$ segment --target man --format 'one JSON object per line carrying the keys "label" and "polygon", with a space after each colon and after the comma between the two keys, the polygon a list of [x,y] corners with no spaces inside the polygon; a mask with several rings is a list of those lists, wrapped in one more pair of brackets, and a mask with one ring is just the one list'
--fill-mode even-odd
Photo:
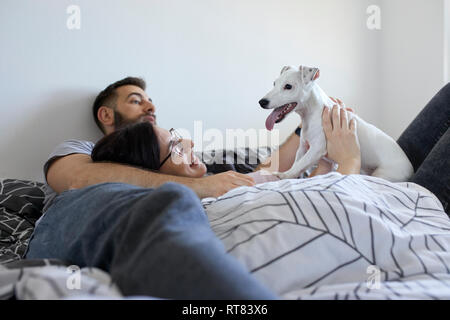
{"label": "man", "polygon": [[[93,163],[90,157],[90,150],[94,144],[83,144],[80,151],[65,155],[55,155],[46,165],[46,178],[49,186],[58,193],[72,189],[77,189],[104,182],[121,182],[144,187],[157,187],[168,181],[184,184],[194,190],[200,198],[211,196],[215,197],[219,196],[234,188],[245,185],[250,186],[254,184],[253,180],[248,176],[231,171],[198,179],[191,179],[165,175],[118,164],[106,163]],[[93,109],[95,121],[104,134],[108,134],[123,124],[139,121],[148,121],[156,125],[155,106],[145,92],[145,82],[141,79],[129,77],[112,84],[99,94],[94,103]]]}
{"label": "man", "polygon": [[[125,295],[145,295],[165,298],[186,299],[275,299],[275,295],[261,284],[236,260],[225,252],[222,243],[212,232],[198,197],[218,196],[238,186],[255,184],[250,177],[234,172],[227,172],[203,178],[194,179],[165,175],[115,163],[93,163],[90,156],[94,143],[85,141],[69,140],[57,146],[44,166],[47,187],[44,214],[37,224],[26,255],[26,259],[41,258],[58,258],[80,266],[98,267],[108,272]],[[128,77],[110,85],[97,96],[93,106],[94,119],[105,135],[123,125],[139,121],[149,121],[156,124],[155,107],[145,91],[145,83],[142,79]]]}

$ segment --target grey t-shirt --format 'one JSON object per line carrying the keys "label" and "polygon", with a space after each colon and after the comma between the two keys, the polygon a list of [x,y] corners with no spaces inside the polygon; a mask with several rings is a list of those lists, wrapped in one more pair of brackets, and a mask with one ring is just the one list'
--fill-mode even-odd
{"label": "grey t-shirt", "polygon": [[52,162],[61,157],[66,156],[72,154],[86,154],[90,156],[95,144],[90,141],[78,140],[66,140],[57,146],[50,155],[48,159],[44,165],[44,176],[46,180],[46,183],[44,187],[45,195],[43,212],[45,212],[52,203],[57,194],[47,183],[47,173],[50,166]]}

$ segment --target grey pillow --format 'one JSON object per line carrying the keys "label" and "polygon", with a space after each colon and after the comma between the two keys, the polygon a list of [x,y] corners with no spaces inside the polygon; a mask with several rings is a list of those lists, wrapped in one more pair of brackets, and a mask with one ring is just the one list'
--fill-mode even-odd
{"label": "grey pillow", "polygon": [[10,179],[0,179],[0,264],[2,264],[21,259],[25,253],[32,233],[34,229],[35,223],[42,214],[44,196],[43,183],[24,180]]}
{"label": "grey pillow", "polygon": [[205,151],[202,153],[198,153],[197,156],[201,157],[207,168],[208,173],[215,174],[231,170],[244,174],[253,172],[255,168],[271,154],[272,150],[268,147],[251,148],[245,147],[247,148],[237,148],[233,150],[215,150]]}

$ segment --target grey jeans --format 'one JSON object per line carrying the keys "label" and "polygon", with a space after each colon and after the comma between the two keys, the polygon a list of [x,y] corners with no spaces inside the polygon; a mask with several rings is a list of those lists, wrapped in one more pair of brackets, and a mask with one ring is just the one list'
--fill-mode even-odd
{"label": "grey jeans", "polygon": [[435,194],[439,199],[443,205],[445,211],[450,217],[450,107],[450,82],[437,93],[401,135],[398,140],[398,142],[410,160],[414,168],[415,172],[410,181],[418,184],[426,188]]}
{"label": "grey jeans", "polygon": [[121,183],[105,183],[60,193],[35,229],[26,255],[26,259],[41,258],[56,258],[70,262],[81,267],[88,266],[100,268],[110,273],[113,280],[125,295],[145,295],[164,298],[187,299],[276,299],[275,295],[261,284],[233,257],[225,252],[223,245],[210,228],[207,217],[197,196],[187,187],[173,183],[168,183],[156,189],[149,189]]}

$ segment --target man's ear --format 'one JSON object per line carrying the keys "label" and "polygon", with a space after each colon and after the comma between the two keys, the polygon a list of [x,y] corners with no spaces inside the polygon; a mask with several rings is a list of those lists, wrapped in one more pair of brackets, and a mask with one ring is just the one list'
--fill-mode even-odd
{"label": "man's ear", "polygon": [[104,126],[113,126],[114,124],[114,110],[111,108],[106,106],[102,106],[98,109],[97,114],[98,119],[103,125]]}
{"label": "man's ear", "polygon": [[306,84],[319,78],[320,74],[320,70],[319,69],[314,67],[300,66],[299,68],[300,74],[302,78],[302,81]]}
{"label": "man's ear", "polygon": [[293,67],[288,66],[284,66],[281,71],[280,74],[280,75],[284,73],[286,71],[292,68]]}

